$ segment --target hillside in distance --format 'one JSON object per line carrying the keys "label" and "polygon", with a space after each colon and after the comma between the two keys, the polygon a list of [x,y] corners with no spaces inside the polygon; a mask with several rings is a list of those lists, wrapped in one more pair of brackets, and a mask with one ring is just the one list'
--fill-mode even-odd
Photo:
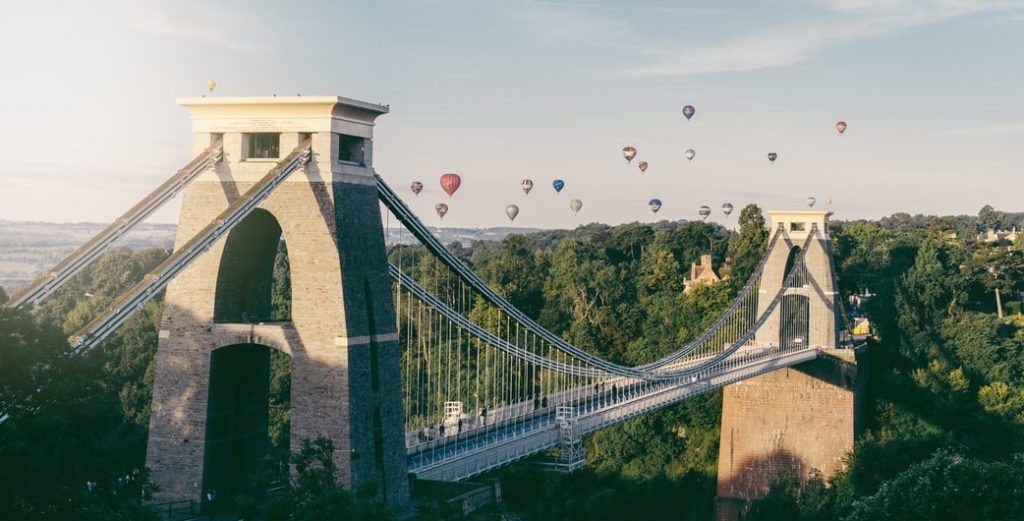
{"label": "hillside in distance", "polygon": [[[62,223],[0,220],[0,286],[10,292],[31,281],[41,272],[53,266],[104,228],[107,224],[86,222]],[[150,248],[172,248],[177,225],[165,223],[143,223],[115,243],[114,247],[135,250]],[[511,233],[532,233],[540,230],[529,228],[500,227],[484,229],[464,228],[429,228],[446,244],[458,242],[466,246],[477,240],[499,241]],[[413,243],[415,239],[409,232],[392,227],[388,230],[389,242]]]}

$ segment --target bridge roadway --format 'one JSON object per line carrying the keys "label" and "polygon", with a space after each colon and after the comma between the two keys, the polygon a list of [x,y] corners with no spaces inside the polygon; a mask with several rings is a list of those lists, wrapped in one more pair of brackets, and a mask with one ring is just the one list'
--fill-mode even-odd
{"label": "bridge roadway", "polygon": [[409,447],[408,470],[419,479],[459,481],[541,452],[560,444],[560,429],[556,414],[556,405],[569,405],[577,407],[575,434],[580,436],[697,395],[768,372],[815,359],[825,350],[808,346],[792,346],[784,349],[747,346],[699,377],[681,381],[640,382],[638,389],[618,388],[614,398],[609,388],[614,380],[608,380],[601,392],[593,393],[593,384],[579,390],[578,397],[562,404],[555,404],[519,418],[508,419],[473,428]]}

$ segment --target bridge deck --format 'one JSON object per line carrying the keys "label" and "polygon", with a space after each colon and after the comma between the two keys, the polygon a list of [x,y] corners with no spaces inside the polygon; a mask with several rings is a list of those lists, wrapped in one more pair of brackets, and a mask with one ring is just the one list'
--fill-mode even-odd
{"label": "bridge deck", "polygon": [[[470,429],[409,448],[409,472],[421,479],[458,481],[543,451],[560,444],[559,429],[554,404],[517,421],[505,421]],[[635,389],[619,389],[614,397],[608,389],[598,393],[583,393],[570,403],[577,407],[577,429],[580,434],[586,434],[694,396],[764,373],[812,360],[819,355],[820,349],[809,347],[796,347],[783,352],[753,348],[737,352],[721,370],[689,381],[644,383]]]}

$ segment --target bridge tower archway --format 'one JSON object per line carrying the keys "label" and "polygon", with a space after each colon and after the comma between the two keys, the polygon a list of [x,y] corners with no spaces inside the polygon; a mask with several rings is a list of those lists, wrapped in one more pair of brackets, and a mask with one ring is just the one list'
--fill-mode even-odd
{"label": "bridge tower archway", "polygon": [[[192,112],[193,150],[202,151],[212,142],[222,142],[224,159],[197,177],[184,190],[175,247],[179,249],[230,207],[294,151],[310,149],[310,161],[280,184],[241,222],[200,256],[167,285],[157,351],[147,461],[153,481],[160,487],[154,501],[189,500],[204,503],[206,476],[215,476],[208,462],[218,461],[216,443],[210,444],[210,413],[221,407],[215,386],[221,360],[230,358],[235,345],[263,345],[287,353],[291,358],[290,448],[297,451],[303,439],[328,438],[333,442],[338,482],[351,491],[371,485],[381,499],[398,508],[409,496],[397,331],[372,158],[372,132],[375,119],[388,111],[387,107],[344,98],[303,96],[262,98],[195,98],[178,101]],[[287,246],[291,295],[289,315],[273,316],[270,300],[275,255],[282,240]],[[375,417],[383,428],[375,433]]]}
{"label": "bridge tower archway", "polygon": [[[287,407],[289,401],[290,365],[286,354],[269,346],[255,343],[240,343],[217,348],[210,353],[209,394],[207,409],[202,491],[217,491],[216,505],[207,505],[214,508],[230,506],[235,496],[265,482],[275,481],[282,478],[280,470],[280,454],[272,454],[274,430],[288,430]],[[271,360],[285,358],[285,364],[274,364]],[[272,396],[278,391],[285,396]],[[277,375],[275,369],[284,373]]]}
{"label": "bridge tower archway", "polygon": [[[290,289],[286,244],[282,239],[282,229],[276,218],[268,210],[257,208],[228,233],[220,261],[217,277],[214,311],[214,321],[221,323],[247,323],[288,320],[290,316],[290,294],[277,296],[289,298],[287,302],[274,303],[275,285],[278,291]],[[284,268],[281,273],[275,273],[276,263],[281,263]]]}

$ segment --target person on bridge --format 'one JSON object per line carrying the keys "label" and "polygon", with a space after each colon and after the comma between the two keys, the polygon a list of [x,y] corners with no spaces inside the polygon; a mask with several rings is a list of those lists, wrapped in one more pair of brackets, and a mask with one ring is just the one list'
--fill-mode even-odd
{"label": "person on bridge", "polygon": [[536,397],[535,397],[533,401],[534,409],[535,411],[539,409],[540,407],[540,399]]}
{"label": "person on bridge", "polygon": [[443,422],[442,425],[441,423],[438,430],[439,434],[439,437],[443,438],[445,435],[445,426]]}
{"label": "person on bridge", "polygon": [[458,420],[457,427],[457,434],[461,433],[462,431],[463,425],[463,421],[461,418]]}
{"label": "person on bridge", "polygon": [[488,412],[486,407],[484,407],[481,412],[482,422],[483,425],[486,425],[487,417],[487,412]]}
{"label": "person on bridge", "polygon": [[541,405],[542,408],[547,408],[548,406],[548,401],[546,396],[545,396],[542,398]]}

